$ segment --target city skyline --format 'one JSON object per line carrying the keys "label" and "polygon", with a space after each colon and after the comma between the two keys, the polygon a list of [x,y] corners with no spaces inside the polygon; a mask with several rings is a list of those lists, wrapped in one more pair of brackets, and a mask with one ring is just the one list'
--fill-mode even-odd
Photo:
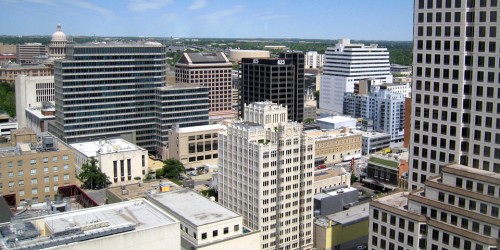
{"label": "city skyline", "polygon": [[[382,0],[377,1],[361,0],[344,0],[332,1],[322,0],[313,2],[305,1],[294,2],[283,0],[268,2],[262,0],[254,1],[227,1],[193,0],[188,1],[170,0],[161,0],[95,1],[91,0],[79,1],[57,0],[0,0],[0,21],[11,24],[5,26],[1,35],[49,35],[53,33],[56,22],[62,22],[64,33],[74,36],[126,36],[224,38],[288,38],[311,39],[337,39],[346,37],[357,40],[382,40],[407,41],[412,40],[413,1],[409,0],[400,1]],[[11,20],[23,20],[15,23]]]}

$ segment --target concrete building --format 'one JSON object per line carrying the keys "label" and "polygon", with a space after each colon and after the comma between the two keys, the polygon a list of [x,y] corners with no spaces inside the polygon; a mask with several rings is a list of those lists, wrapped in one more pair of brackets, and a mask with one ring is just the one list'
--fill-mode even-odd
{"label": "concrete building", "polygon": [[26,219],[21,219],[0,225],[3,236],[0,240],[1,249],[59,249],[72,250],[95,249],[122,249],[126,250],[141,249],[159,250],[164,249],[181,249],[179,222],[170,215],[162,211],[158,207],[143,199],[139,199],[108,205],[61,213],[52,214]]}
{"label": "concrete building", "polygon": [[199,249],[204,250],[234,249],[255,250],[260,249],[260,232],[252,230],[244,226],[242,216],[189,189],[183,189],[174,191],[147,195],[148,199],[167,213],[171,214],[180,222],[181,234],[181,250]]}
{"label": "concrete building", "polygon": [[350,187],[351,183],[351,175],[343,169],[325,169],[319,170],[314,172],[314,193],[316,194],[320,193],[324,190],[327,190],[332,188],[345,187]]}
{"label": "concrete building", "polygon": [[196,126],[184,128],[174,125],[169,132],[169,158],[173,158],[182,162],[186,168],[193,168],[202,166],[206,164],[218,164],[218,133],[224,130],[226,126],[219,124],[211,124],[213,125]]}
{"label": "concrete building", "polygon": [[304,113],[304,98],[305,90],[303,62],[304,58],[302,53],[291,52],[281,54],[282,58],[278,59],[243,58],[240,67],[241,72],[240,91],[241,98],[240,103],[240,112],[243,112],[244,106],[254,102],[271,101],[288,107],[288,119],[295,121],[302,122]]}
{"label": "concrete building", "polygon": [[405,108],[404,130],[404,136],[403,143],[403,147],[408,148],[409,148],[411,140],[411,101],[411,97],[406,97],[404,102]]}
{"label": "concrete building", "polygon": [[342,211],[347,209],[358,202],[359,191],[355,188],[343,184],[343,185],[325,189],[318,193],[314,195],[314,216],[316,217],[328,215]]}
{"label": "concrete building", "polygon": [[362,143],[362,138],[361,133],[357,133],[351,132],[349,128],[344,127],[344,128],[333,130],[308,130],[304,132],[307,136],[312,138],[315,142],[315,151],[316,161],[321,161],[325,163],[337,163],[351,160],[351,158],[357,158],[361,157]]}
{"label": "concrete building", "polygon": [[351,207],[347,210],[331,214],[315,220],[315,234],[314,247],[317,249],[337,249],[341,250],[348,249],[361,249],[368,244],[369,210],[369,203],[366,203]]}
{"label": "concrete building", "polygon": [[116,139],[111,139],[74,143],[69,146],[75,150],[75,158],[74,165],[77,173],[79,173],[82,165],[88,162],[91,157],[98,161],[96,165],[109,177],[112,184],[110,185],[123,185],[137,182],[143,178],[148,168],[148,152],[144,149],[133,144],[123,139],[118,138]]}
{"label": "concrete building", "polygon": [[408,151],[399,153],[381,154],[371,154],[365,169],[366,177],[362,179],[362,182],[374,187],[383,189],[384,190],[395,190],[397,187],[404,190],[407,189],[408,169]]}
{"label": "concrete building", "polygon": [[75,183],[74,154],[72,150],[68,148],[54,137],[50,135],[42,135],[38,137],[34,132],[28,129],[19,129],[12,133],[12,140],[10,145],[3,144],[0,148],[0,191],[3,196],[12,198],[13,195],[18,207],[22,201],[30,201],[33,205],[46,199],[54,200],[58,187]]}
{"label": "concrete building", "polygon": [[332,115],[334,116],[329,116],[317,119],[316,122],[320,127],[322,129],[330,130],[334,130],[344,128],[355,128],[357,123],[357,119],[351,117],[336,115]]}
{"label": "concrete building", "polygon": [[16,130],[18,127],[18,123],[8,115],[4,113],[0,113],[0,137],[2,137],[6,139],[10,139],[12,131]]}
{"label": "concrete building", "polygon": [[41,44],[42,43],[26,43],[24,44],[18,44],[16,47],[16,62],[19,64],[23,65],[28,64],[32,64],[33,62],[33,57],[41,56],[45,56],[47,53],[47,48],[46,46]]}
{"label": "concrete building", "polygon": [[354,117],[372,120],[373,122],[373,130],[379,132],[386,133],[391,135],[391,144],[394,146],[401,146],[404,138],[404,131],[405,111],[404,107],[405,99],[404,91],[410,87],[406,85],[401,86],[393,84],[383,84],[379,85],[371,86],[371,90],[367,95],[351,93],[345,93],[344,98],[344,114]]}
{"label": "concrete building", "polygon": [[239,63],[241,62],[243,58],[270,58],[270,51],[266,50],[245,50],[231,49],[233,50],[229,50],[229,59],[233,62]]}
{"label": "concrete building", "polygon": [[66,48],[65,48],[68,41],[66,36],[63,31],[62,33],[61,25],[62,24],[58,23],[56,32],[53,33],[51,41],[48,47],[49,49],[49,53],[48,55],[50,59],[61,59],[65,57],[66,52]]}
{"label": "concrete building", "polygon": [[244,121],[237,121],[219,134],[219,170],[218,185],[219,203],[236,212],[243,215],[244,223],[253,229],[261,231],[261,249],[312,249],[313,200],[314,140],[302,133],[302,123],[288,122],[286,108],[270,102],[256,102],[245,107]]}
{"label": "concrete building", "polygon": [[322,68],[324,64],[325,56],[325,54],[320,54],[316,51],[309,51],[305,53],[305,68]]}
{"label": "concrete building", "polygon": [[[208,89],[202,86],[186,84],[178,85],[173,84],[165,85],[166,52],[164,46],[158,43],[148,43],[144,44],[87,44],[79,45],[71,44],[66,47],[66,59],[55,60],[55,89],[56,121],[49,124],[49,131],[69,143],[99,139],[121,137],[139,146],[163,156],[168,142],[168,131],[175,122],[182,127],[202,125],[208,125]],[[88,56],[98,54],[89,61]]]}
{"label": "concrete building", "polygon": [[176,83],[188,83],[195,84],[207,87],[209,90],[209,100],[210,108],[209,115],[211,120],[217,120],[231,118],[237,118],[237,113],[232,106],[232,78],[231,74],[232,68],[232,64],[222,52],[214,52],[212,53],[184,53],[175,65],[175,71]]}
{"label": "concrete building", "polygon": [[500,27],[497,0],[467,1],[449,1],[442,5],[438,5],[438,1],[419,1],[414,1],[414,46],[412,104],[412,123],[410,149],[410,188],[415,189],[423,186],[426,179],[439,174],[439,169],[446,164],[455,162],[467,166],[500,173],[500,135],[497,131],[500,127],[500,100],[498,96],[500,77],[500,69],[499,65],[500,51],[497,31]]}
{"label": "concrete building", "polygon": [[54,80],[54,76],[36,76],[18,75],[15,80],[15,89],[16,111],[16,117],[20,128],[21,127],[28,127],[27,118],[27,108],[42,108],[43,102],[50,102],[54,103],[54,91],[55,87]]}
{"label": "concrete building", "polygon": [[53,76],[53,69],[47,66],[43,65],[23,65],[12,63],[1,65],[0,70],[0,81],[6,81],[4,82],[14,83],[17,76],[21,75],[32,76]]}
{"label": "concrete building", "polygon": [[391,64],[390,66],[390,70],[391,74],[396,75],[410,76],[412,73],[412,67],[410,66],[395,64]]}
{"label": "concrete building", "polygon": [[41,107],[33,107],[25,109],[26,127],[32,130],[37,133],[42,133],[48,131],[49,122],[54,121],[55,119],[55,105],[51,102],[47,102],[43,101]]}
{"label": "concrete building", "polygon": [[316,110],[317,112],[317,102],[314,96],[314,93],[310,92],[312,91],[307,90],[305,95],[304,96],[304,120],[305,122],[308,118],[309,119],[315,120],[317,117]]}
{"label": "concrete building", "polygon": [[398,193],[371,201],[370,210],[370,231],[369,249],[411,248],[416,249],[498,249],[500,229],[499,209],[500,205],[500,174],[461,165],[454,164],[443,167],[440,176],[426,180],[424,188],[408,193]]}
{"label": "concrete building", "polygon": [[351,44],[349,39],[341,39],[335,46],[327,49],[326,54],[323,74],[321,78],[320,101],[320,108],[334,112],[343,113],[343,98],[345,92],[354,92],[354,84],[365,79],[376,79],[380,80],[384,83],[392,83],[392,76],[390,72],[389,53],[386,48],[380,48],[375,44],[368,45],[358,44]]}
{"label": "concrete building", "polygon": [[362,132],[362,154],[365,155],[371,154],[380,151],[384,149],[390,148],[391,136],[390,134],[381,133],[377,132]]}

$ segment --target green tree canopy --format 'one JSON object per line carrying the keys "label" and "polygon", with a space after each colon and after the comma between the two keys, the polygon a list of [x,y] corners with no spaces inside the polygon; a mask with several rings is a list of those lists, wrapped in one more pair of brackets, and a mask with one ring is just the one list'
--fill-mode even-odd
{"label": "green tree canopy", "polygon": [[159,176],[164,177],[171,179],[179,179],[180,175],[185,172],[185,168],[183,164],[183,163],[176,159],[172,158],[171,158],[164,161],[164,165],[162,169],[163,171],[162,175]]}
{"label": "green tree canopy", "polygon": [[5,82],[1,82],[0,85],[0,113],[4,112],[8,114],[10,116],[14,118],[16,116],[15,101],[15,91],[14,84]]}
{"label": "green tree canopy", "polygon": [[92,156],[86,163],[82,165],[81,171],[79,175],[79,177],[82,182],[82,186],[87,189],[99,189],[107,187],[108,183],[109,183],[108,176],[104,173],[101,170],[97,165],[97,160],[95,160]]}

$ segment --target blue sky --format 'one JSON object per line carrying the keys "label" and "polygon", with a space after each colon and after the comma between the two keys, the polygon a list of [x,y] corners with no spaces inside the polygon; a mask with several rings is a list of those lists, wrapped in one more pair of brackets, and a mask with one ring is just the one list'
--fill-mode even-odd
{"label": "blue sky", "polygon": [[62,22],[63,31],[68,35],[131,36],[244,38],[292,38],[315,39],[333,39],[344,38],[371,40],[412,40],[413,0],[56,0],[0,0],[0,35],[51,35],[55,30],[57,22]]}

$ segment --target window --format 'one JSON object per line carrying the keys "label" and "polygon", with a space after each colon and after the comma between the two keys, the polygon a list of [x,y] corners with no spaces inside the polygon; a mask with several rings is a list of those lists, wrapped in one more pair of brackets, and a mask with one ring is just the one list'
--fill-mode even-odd
{"label": "window", "polygon": [[36,163],[36,159],[31,159],[30,161],[30,165],[35,165]]}
{"label": "window", "polygon": [[44,157],[43,159],[43,163],[48,163],[48,157]]}
{"label": "window", "polygon": [[23,170],[19,170],[18,172],[18,176],[23,176],[24,174]]}
{"label": "window", "polygon": [[53,175],[53,180],[54,182],[58,182],[59,180],[57,175],[55,175],[54,177]]}
{"label": "window", "polygon": [[239,231],[239,225],[234,225],[234,231]]}
{"label": "window", "polygon": [[49,172],[49,168],[48,167],[44,167],[44,173],[48,173]]}
{"label": "window", "polygon": [[32,178],[31,180],[31,184],[34,185],[38,184],[38,182],[36,178]]}
{"label": "window", "polygon": [[69,180],[69,174],[64,174],[63,179],[64,180]]}
{"label": "window", "polygon": [[229,232],[229,228],[227,227],[226,226],[223,230],[224,234],[228,234]]}
{"label": "window", "polygon": [[34,168],[30,170],[31,175],[36,175],[37,171],[35,168]]}
{"label": "window", "polygon": [[[202,237],[200,238],[205,239],[207,238],[207,233],[202,233]],[[194,135],[193,138],[194,140]]]}
{"label": "window", "polygon": [[63,161],[68,161],[69,159],[68,155],[63,155],[62,158]]}
{"label": "window", "polygon": [[37,188],[32,188],[32,192],[30,192],[34,195],[36,195],[38,192]]}
{"label": "window", "polygon": [[53,171],[56,172],[58,171],[58,166],[53,166]]}
{"label": "window", "polygon": [[213,230],[213,237],[219,236],[218,235],[218,230]]}
{"label": "window", "polygon": [[58,157],[57,156],[53,156],[53,162],[57,162],[58,161]]}
{"label": "window", "polygon": [[19,193],[20,196],[24,196],[25,195],[25,191],[24,190],[20,190]]}

